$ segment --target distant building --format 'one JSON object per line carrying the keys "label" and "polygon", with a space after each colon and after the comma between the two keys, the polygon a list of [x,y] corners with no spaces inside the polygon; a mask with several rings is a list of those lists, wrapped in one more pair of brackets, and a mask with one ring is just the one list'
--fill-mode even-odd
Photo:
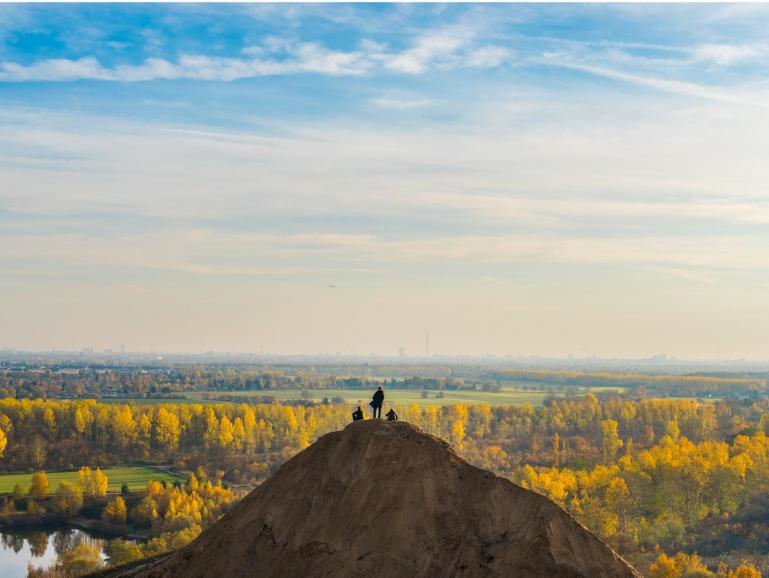
{"label": "distant building", "polygon": [[398,350],[398,357],[401,358],[405,358],[406,356],[406,351],[404,347],[402,346],[400,346]]}

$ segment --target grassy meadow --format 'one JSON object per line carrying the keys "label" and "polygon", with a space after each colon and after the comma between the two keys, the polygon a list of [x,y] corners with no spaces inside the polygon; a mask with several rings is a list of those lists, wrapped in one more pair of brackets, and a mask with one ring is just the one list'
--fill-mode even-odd
{"label": "grassy meadow", "polygon": [[[177,480],[184,481],[183,477],[168,472],[145,466],[130,466],[126,467],[114,467],[102,468],[103,472],[108,476],[110,492],[119,492],[123,483],[127,483],[130,490],[140,490],[146,487],[146,483],[151,480],[173,482]],[[28,490],[31,482],[32,472],[16,474],[0,474],[0,493],[11,493],[17,483]],[[55,472],[46,472],[50,485],[49,489],[51,493],[55,492],[61,481],[67,481],[73,483],[78,483],[78,471],[57,471]]]}
{"label": "grassy meadow", "polygon": [[[566,393],[537,390],[532,391],[513,388],[503,388],[500,392],[468,391],[443,391],[443,397],[437,397],[438,391],[429,390],[423,399],[421,390],[392,389],[385,388],[385,404],[410,405],[415,403],[421,406],[441,406],[457,404],[488,404],[492,406],[529,404],[540,407],[545,399],[552,396],[562,396]],[[304,399],[300,388],[286,390],[254,391],[233,391],[188,392],[184,396],[191,401],[206,401],[203,396],[207,394],[211,396],[227,395],[237,397],[269,396],[279,401]],[[311,396],[309,400],[319,402],[326,398],[330,400],[335,397],[340,397],[350,404],[368,403],[374,390],[345,389],[327,389],[307,390]],[[622,389],[609,387],[593,387],[591,391]]]}

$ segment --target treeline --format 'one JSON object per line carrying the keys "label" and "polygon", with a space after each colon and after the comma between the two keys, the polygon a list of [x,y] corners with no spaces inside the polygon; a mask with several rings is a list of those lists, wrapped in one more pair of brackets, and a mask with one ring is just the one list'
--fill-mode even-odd
{"label": "treeline", "polygon": [[[276,464],[301,449],[322,434],[343,427],[350,419],[350,409],[342,404],[309,406],[175,403],[149,404],[141,403],[103,404],[92,401],[59,401],[0,399],[0,444],[5,437],[5,455],[0,468],[11,471],[102,466],[135,462],[169,463],[190,471],[200,465],[224,470],[228,479],[247,482],[259,480]],[[766,401],[752,403],[700,402],[689,400],[641,400],[633,402],[617,398],[602,401],[590,394],[578,399],[553,400],[545,407],[535,409],[531,405],[495,407],[480,406],[417,407],[399,408],[399,415],[430,433],[451,440],[472,458],[508,475],[521,465],[590,467],[613,460],[627,450],[624,444],[628,441],[634,450],[647,449],[674,433],[695,443],[706,441],[732,441],[735,435],[765,430],[769,424]]]}
{"label": "treeline", "polygon": [[[713,556],[725,551],[762,552],[769,550],[769,525],[765,520],[769,498],[769,402],[699,402],[692,400],[600,400],[589,394],[580,399],[554,400],[544,407],[502,406],[397,407],[400,417],[437,436],[449,440],[458,453],[476,465],[487,468],[551,497],[626,555],[644,555],[660,544],[668,552],[679,550]],[[350,407],[334,405],[302,406],[227,404],[98,404],[92,401],[5,400],[0,401],[0,430],[6,433],[7,447],[0,465],[7,469],[95,466],[142,460],[168,463],[190,471],[202,465],[231,481],[254,483],[324,433],[342,428],[350,421]]]}
{"label": "treeline", "polygon": [[93,400],[76,401],[20,400],[7,398],[0,401],[0,440],[5,439],[6,445],[0,468],[6,471],[54,469],[75,469],[83,465],[102,466],[124,463],[171,463],[182,469],[193,470],[199,466],[224,469],[229,479],[236,481],[256,481],[263,478],[270,468],[307,445],[320,434],[341,428],[348,420],[349,412],[345,407],[321,406],[308,408],[277,405],[193,404],[100,404]]}
{"label": "treeline", "polygon": [[720,562],[712,572],[702,561],[697,554],[688,555],[680,552],[671,557],[662,552],[651,565],[647,574],[648,578],[761,578],[761,571],[748,561],[738,562],[732,570],[725,562]]}
{"label": "treeline", "polygon": [[[101,518],[108,523],[124,526],[128,525],[148,536],[146,541],[139,543],[118,538],[110,541],[107,547],[110,566],[116,566],[139,559],[158,555],[182,547],[199,535],[201,531],[212,524],[240,498],[239,494],[221,484],[221,480],[211,482],[202,471],[199,478],[192,474],[186,484],[171,484],[149,481],[145,492],[113,496],[101,509]],[[56,545],[57,559],[47,568],[29,568],[28,576],[38,578],[70,578],[92,572],[103,566],[99,547],[79,540],[74,543]],[[44,512],[47,500],[53,508],[65,508],[60,513],[68,518],[75,517],[83,506],[83,495],[90,488],[81,481],[77,484],[62,483],[51,499],[39,487],[40,473],[38,477],[38,488],[35,484],[27,497],[5,498],[3,516],[14,515],[7,512],[9,503],[19,505],[22,500],[26,501],[35,512]],[[47,545],[47,535],[37,535],[31,548],[44,552]]]}
{"label": "treeline", "polygon": [[289,389],[366,389],[380,385],[410,389],[457,389],[475,386],[461,378],[440,376],[436,377],[413,376],[384,378],[372,378],[366,374],[355,376],[339,376],[306,368],[233,367],[225,368],[187,367],[143,368],[44,368],[0,369],[0,397],[12,397],[20,399],[36,399],[120,397],[142,398],[165,397],[188,391],[247,391],[264,392]]}
{"label": "treeline", "polygon": [[652,391],[662,396],[676,396],[699,397],[710,395],[717,397],[732,397],[743,394],[762,392],[768,388],[766,378],[750,377],[729,377],[718,375],[681,375],[669,374],[597,372],[542,370],[507,369],[490,371],[487,376],[492,380],[511,383],[522,382],[581,387],[590,387],[594,386],[631,388],[641,391]]}
{"label": "treeline", "polygon": [[302,384],[302,377],[288,375],[281,369],[244,367],[238,368],[178,367],[149,367],[81,368],[31,367],[33,368],[0,369],[0,396],[22,398],[58,398],[118,396],[137,397],[168,395],[175,392],[212,389],[258,390],[280,389]]}
{"label": "treeline", "polygon": [[623,552],[647,551],[659,545],[666,549],[689,549],[710,555],[733,550],[754,553],[766,552],[769,548],[769,534],[763,520],[756,520],[755,515],[766,515],[766,499],[769,494],[769,439],[762,430],[750,435],[737,435],[732,442],[705,441],[695,443],[673,432],[648,449],[638,450],[629,439],[624,441],[610,433],[606,440],[608,453],[622,447],[621,454],[594,468],[551,467],[539,469],[526,465],[513,472],[512,479],[524,486],[544,494],[560,504],[590,528]]}
{"label": "treeline", "polygon": [[283,367],[239,365],[230,367],[208,366],[86,367],[0,367],[0,397],[40,399],[103,397],[172,397],[186,391],[244,391],[265,392],[288,389],[312,390],[325,388],[366,389],[378,385],[408,389],[436,390],[469,389],[496,390],[507,384],[556,391],[597,386],[624,388],[635,397],[713,397],[733,399],[758,396],[767,390],[766,377],[714,375],[675,375],[601,372],[445,367],[431,375],[424,375],[424,369],[406,365],[386,368],[352,367],[335,369],[306,366],[287,366]]}

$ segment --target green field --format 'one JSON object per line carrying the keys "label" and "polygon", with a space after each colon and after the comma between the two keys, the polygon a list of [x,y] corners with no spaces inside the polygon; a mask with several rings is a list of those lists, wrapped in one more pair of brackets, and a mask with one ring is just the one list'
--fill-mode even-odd
{"label": "green field", "polygon": [[[168,472],[145,466],[131,466],[127,467],[117,467],[103,468],[102,471],[108,476],[110,492],[119,492],[123,483],[127,483],[130,490],[141,490],[145,488],[148,481],[152,480],[173,482],[177,480],[186,481],[183,477]],[[31,480],[32,473],[24,473],[20,474],[0,474],[0,493],[11,493],[15,485],[20,484],[28,490]],[[67,481],[75,484],[78,480],[78,471],[60,471],[58,472],[46,472],[49,479],[50,486],[49,491],[53,494],[61,481]]]}
{"label": "green field", "polygon": [[[511,388],[504,388],[499,392],[467,391],[444,391],[442,398],[436,397],[437,392],[431,390],[427,392],[428,397],[423,399],[421,390],[386,389],[385,406],[388,402],[403,405],[415,403],[421,406],[443,406],[461,403],[470,405],[487,403],[494,406],[507,405],[520,405],[527,402],[534,406],[540,406],[547,397],[564,395],[564,392],[533,391]],[[189,392],[184,395],[191,401],[205,401],[202,396],[206,394],[213,396],[223,395],[237,397],[270,396],[280,401],[303,399],[302,390],[294,389],[292,390],[248,391]],[[319,402],[326,398],[330,400],[335,397],[340,397],[350,404],[368,403],[374,390],[328,389],[308,390],[311,395],[310,400]],[[591,391],[622,389],[609,387],[593,387]]]}

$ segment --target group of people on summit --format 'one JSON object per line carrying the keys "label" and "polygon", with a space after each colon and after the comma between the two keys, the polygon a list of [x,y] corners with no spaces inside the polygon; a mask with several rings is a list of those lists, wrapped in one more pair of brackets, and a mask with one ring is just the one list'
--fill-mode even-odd
{"label": "group of people on summit", "polygon": [[[384,400],[384,392],[380,386],[374,394],[370,403],[373,413],[372,417],[381,419],[382,411],[382,407]],[[353,422],[354,421],[364,420],[364,415],[360,406],[358,406],[357,410],[352,413]],[[395,421],[399,418],[394,410],[392,408],[384,415],[388,421]]]}

